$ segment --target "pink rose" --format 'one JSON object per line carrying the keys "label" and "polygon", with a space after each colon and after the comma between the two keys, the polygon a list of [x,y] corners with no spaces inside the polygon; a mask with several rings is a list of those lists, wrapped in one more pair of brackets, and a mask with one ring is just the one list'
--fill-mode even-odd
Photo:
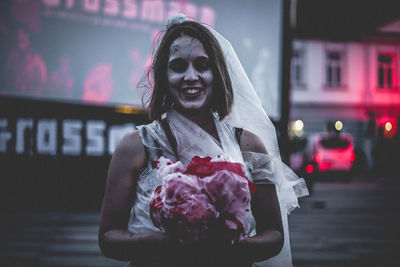
{"label": "pink rose", "polygon": [[155,226],[178,237],[183,242],[189,242],[206,238],[215,225],[222,225],[222,234],[232,242],[238,241],[244,234],[244,225],[247,218],[250,214],[250,207],[251,191],[255,189],[254,185],[246,178],[243,165],[230,162],[220,157],[214,160],[210,157],[202,158],[195,156],[185,170],[180,162],[175,163],[162,157],[157,164],[157,175],[163,180],[162,185],[156,188],[150,202],[150,214]]}

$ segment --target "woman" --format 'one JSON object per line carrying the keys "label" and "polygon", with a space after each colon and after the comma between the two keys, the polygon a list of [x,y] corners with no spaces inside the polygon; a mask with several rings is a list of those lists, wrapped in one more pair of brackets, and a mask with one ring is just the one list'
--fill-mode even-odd
{"label": "woman", "polygon": [[[239,114],[231,114],[232,102],[244,97],[233,93],[231,78],[233,73],[234,85],[238,85],[237,79],[246,81],[247,77],[236,77],[242,73],[242,69],[235,70],[224,61],[228,58],[229,64],[238,59],[235,54],[225,47],[224,39],[211,29],[192,21],[187,21],[183,16],[173,17],[157,48],[153,64],[154,82],[152,95],[149,106],[150,117],[153,122],[124,137],[118,145],[110,164],[101,216],[99,235],[99,243],[104,255],[119,260],[132,261],[131,266],[251,266],[252,263],[262,261],[275,256],[281,251],[284,241],[284,230],[281,211],[275,185],[271,173],[273,164],[263,143],[258,136],[246,130],[235,130],[227,121],[236,122]],[[152,224],[149,213],[149,199],[153,191],[159,184],[150,163],[162,156],[187,164],[195,155],[216,157],[221,154],[225,155],[237,162],[245,163],[254,174],[249,173],[257,187],[257,191],[251,201],[252,211],[256,224],[256,235],[249,236],[233,246],[218,236],[187,245],[179,244],[174,237],[160,231]],[[284,255],[287,264],[291,264],[290,253]],[[252,94],[241,92],[247,97]],[[238,107],[235,111],[241,113]]]}

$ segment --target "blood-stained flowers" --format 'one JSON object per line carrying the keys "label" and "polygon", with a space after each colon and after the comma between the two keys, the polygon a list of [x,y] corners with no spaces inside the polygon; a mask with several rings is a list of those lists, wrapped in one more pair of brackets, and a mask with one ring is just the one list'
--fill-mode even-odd
{"label": "blood-stained flowers", "polygon": [[192,159],[186,169],[181,162],[173,162],[163,157],[157,162],[153,163],[153,167],[157,168],[157,173],[163,184],[156,188],[150,202],[150,212],[154,225],[164,231],[169,233],[177,238],[182,242],[190,242],[205,239],[217,231],[221,235],[228,241],[236,242],[245,236],[245,222],[251,214],[250,209],[251,194],[255,192],[255,186],[246,177],[243,164],[231,162],[221,156],[214,158],[208,157],[202,158],[197,156]]}

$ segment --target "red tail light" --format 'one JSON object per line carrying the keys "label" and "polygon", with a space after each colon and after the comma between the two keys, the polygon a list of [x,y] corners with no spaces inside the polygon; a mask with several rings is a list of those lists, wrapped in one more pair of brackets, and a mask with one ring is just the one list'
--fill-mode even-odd
{"label": "red tail light", "polygon": [[313,173],[314,169],[314,166],[311,164],[307,164],[305,168],[305,171],[310,174]]}
{"label": "red tail light", "polygon": [[317,153],[315,154],[314,154],[312,158],[314,162],[319,163],[321,160],[322,162],[322,155],[318,153]]}
{"label": "red tail light", "polygon": [[352,162],[355,161],[356,157],[356,155],[353,151],[350,158],[351,163]]}

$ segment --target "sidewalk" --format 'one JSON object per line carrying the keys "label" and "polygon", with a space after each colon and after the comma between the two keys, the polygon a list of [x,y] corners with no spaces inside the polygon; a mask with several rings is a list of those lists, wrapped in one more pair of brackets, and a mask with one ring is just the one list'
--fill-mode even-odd
{"label": "sidewalk", "polygon": [[[301,209],[295,210],[289,218],[291,243],[293,254],[294,267],[325,266],[397,266],[397,257],[400,245],[400,238],[398,232],[399,219],[398,208],[400,187],[398,182],[391,180],[365,180],[359,179],[348,183],[332,182],[319,182],[315,184],[313,195],[300,200]],[[125,266],[125,263],[103,257],[97,245],[97,231],[99,216],[97,212],[64,212],[30,213],[25,212],[6,215],[2,214],[0,221],[0,266],[69,266],[78,267]]]}
{"label": "sidewalk", "polygon": [[87,266],[124,266],[124,263],[116,261],[103,257],[97,245],[97,235],[99,215],[95,212],[52,212],[48,213],[38,213],[34,214],[24,213],[20,213],[9,215],[2,219],[2,230],[9,230],[1,234],[2,238],[0,245],[0,266]]}
{"label": "sidewalk", "polygon": [[398,253],[400,249],[399,220],[400,180],[396,178],[374,179],[365,179],[359,177],[347,182],[319,182],[315,184],[313,195],[300,200],[301,208],[294,211],[289,218],[293,258],[294,265],[298,267],[321,266],[398,266]]}

